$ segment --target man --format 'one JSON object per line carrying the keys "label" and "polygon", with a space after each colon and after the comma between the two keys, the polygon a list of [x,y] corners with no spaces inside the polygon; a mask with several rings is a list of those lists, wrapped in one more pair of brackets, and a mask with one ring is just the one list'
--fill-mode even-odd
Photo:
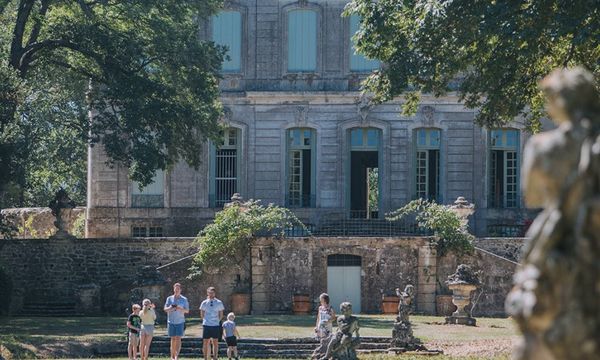
{"label": "man", "polygon": [[164,309],[168,317],[167,321],[168,335],[170,338],[170,346],[171,360],[177,360],[181,347],[181,340],[184,334],[185,324],[185,314],[189,313],[189,303],[186,297],[181,294],[181,287],[180,283],[175,283],[173,286],[173,290],[174,294],[168,297],[165,304]]}
{"label": "man", "polygon": [[224,306],[222,302],[215,297],[216,294],[214,286],[207,289],[207,298],[200,304],[200,316],[202,320],[203,330],[203,349],[204,359],[208,360],[212,348],[212,359],[216,360],[218,357],[218,340],[221,336],[221,327],[220,322],[223,317]]}

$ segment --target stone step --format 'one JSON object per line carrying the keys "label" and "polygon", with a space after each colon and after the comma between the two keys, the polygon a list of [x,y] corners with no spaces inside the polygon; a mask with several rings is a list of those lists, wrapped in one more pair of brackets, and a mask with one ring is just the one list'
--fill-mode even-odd
{"label": "stone step", "polygon": [[[243,338],[238,341],[239,344],[251,343],[268,344],[291,344],[295,343],[308,344],[316,344],[319,342],[313,337],[303,337],[299,338]],[[369,337],[361,337],[361,342],[366,343],[391,343],[391,337],[381,336],[371,336]],[[202,337],[185,337],[181,340],[184,345],[189,342],[202,342]],[[160,342],[165,342],[169,343],[170,341],[169,337],[165,336],[155,336],[153,339],[153,344]]]}
{"label": "stone step", "polygon": [[[247,343],[238,343],[238,350],[258,351],[287,350],[313,350],[317,345],[316,343],[302,344],[297,343],[281,344],[269,344]],[[385,349],[389,348],[389,343],[361,343],[358,349],[372,350]],[[156,343],[152,342],[152,349],[169,349],[170,345],[169,343]],[[201,349],[202,344],[200,342],[192,344],[182,344],[182,348],[189,349]],[[221,349],[226,349],[226,345],[220,342],[219,347]]]}

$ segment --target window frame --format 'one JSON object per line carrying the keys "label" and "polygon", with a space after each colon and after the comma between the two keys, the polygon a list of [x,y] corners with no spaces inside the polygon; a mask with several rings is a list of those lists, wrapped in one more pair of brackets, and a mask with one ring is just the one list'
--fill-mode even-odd
{"label": "window frame", "polygon": [[[517,209],[521,208],[521,199],[520,188],[521,180],[520,176],[521,166],[521,146],[523,134],[521,130],[516,128],[507,127],[505,128],[494,128],[489,130],[487,134],[487,141],[488,169],[486,173],[487,177],[487,202],[488,208],[497,209]],[[493,185],[495,177],[494,173],[495,169],[494,164],[494,151],[503,151],[503,175],[502,184],[503,188],[502,197],[499,204],[495,202],[494,185]],[[508,192],[507,188],[509,185],[507,181],[508,176],[507,165],[508,160],[507,153],[514,153],[514,159],[511,160],[515,162],[513,174],[515,181],[511,185],[515,187],[514,194],[514,206],[509,206],[509,200],[507,196]],[[492,144],[493,136],[496,131],[501,131],[503,141],[501,145],[496,144]],[[516,140],[516,144],[509,146],[507,143],[509,130],[517,134]]]}
{"label": "window frame", "polygon": [[[413,197],[416,199],[420,198],[418,189],[419,183],[418,179],[419,159],[419,152],[424,152],[427,154],[426,183],[426,190],[427,196],[423,199],[432,200],[440,203],[444,200],[441,193],[442,189],[442,160],[443,156],[442,151],[442,129],[437,127],[418,127],[413,129],[413,162],[414,164],[412,174],[413,179],[412,188]],[[438,150],[437,163],[437,184],[436,189],[437,193],[435,199],[429,196],[429,150]],[[427,139],[430,139],[430,135],[432,131],[437,131],[439,134],[438,145],[432,145]],[[423,130],[426,132],[426,145],[419,145],[419,132]]]}
{"label": "window frame", "polygon": [[[217,156],[217,147],[211,140],[209,143],[209,167],[208,171],[209,175],[209,189],[208,196],[209,208],[222,208],[222,206],[230,201],[230,199],[217,200],[216,188],[217,180],[216,176]],[[228,142],[229,136],[229,131],[234,130],[236,131],[236,143],[234,146],[230,145],[222,145],[231,149],[235,148],[236,152],[236,162],[235,166],[236,172],[236,188],[234,193],[242,193],[242,176],[243,146],[243,130],[238,127],[230,125],[223,131],[226,131],[224,138],[225,142]],[[223,204],[217,204],[223,201]]]}
{"label": "window frame", "polygon": [[[372,60],[365,57],[367,56],[360,54],[355,54],[355,47],[353,39],[355,32],[352,32],[352,17],[358,17],[359,25],[360,27],[360,16],[356,14],[352,14],[352,15],[345,17],[344,27],[345,31],[345,38],[347,39],[346,52],[347,72],[350,74],[369,74],[376,70],[380,69],[382,62],[379,60]],[[363,57],[367,61],[376,61],[378,64],[376,68],[368,69],[352,69],[352,60],[353,56],[359,56]]]}
{"label": "window frame", "polygon": [[[317,156],[317,130],[313,128],[305,126],[293,127],[285,129],[285,206],[292,208],[312,208],[316,207],[316,200]],[[303,201],[302,186],[300,189],[300,205],[291,204],[290,188],[291,180],[291,155],[293,151],[305,150],[309,149],[311,151],[310,155],[311,159],[310,169],[311,173],[310,180],[310,195],[308,206],[303,205]],[[299,130],[302,135],[300,140],[305,139],[304,132],[308,130],[310,133],[310,145],[293,145],[291,135],[294,130]]]}
{"label": "window frame", "polygon": [[[168,177],[167,176],[167,171],[159,169],[155,174],[154,178],[162,178],[162,194],[143,194],[144,188],[140,193],[136,193],[136,191],[140,191],[138,186],[138,182],[129,180],[129,193],[128,200],[130,208],[166,208],[166,193]],[[158,205],[152,206],[144,206],[137,204],[141,201],[134,200],[134,196],[160,196],[163,198],[155,203]],[[154,182],[146,186],[146,188],[154,183]]]}
{"label": "window frame", "polygon": [[[303,76],[319,75],[322,73],[323,55],[323,10],[321,6],[313,3],[302,3],[298,2],[283,7],[281,13],[281,47],[281,52],[283,60],[282,65],[282,77],[295,76]],[[289,71],[289,55],[288,51],[289,31],[289,15],[291,11],[303,10],[314,11],[316,14],[316,66],[314,70],[300,71]]]}
{"label": "window frame", "polygon": [[[248,32],[248,11],[246,7],[235,3],[231,3],[226,7],[221,9],[220,11],[235,11],[240,13],[241,17],[241,37],[240,60],[240,71],[221,71],[220,73],[223,78],[236,78],[243,77],[247,74],[248,54]],[[208,17],[208,21],[204,22],[203,30],[206,37],[211,41],[213,41],[213,15]]]}

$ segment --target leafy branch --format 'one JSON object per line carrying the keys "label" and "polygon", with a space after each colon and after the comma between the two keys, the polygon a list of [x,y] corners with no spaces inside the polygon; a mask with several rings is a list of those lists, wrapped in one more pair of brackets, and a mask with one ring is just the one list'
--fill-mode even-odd
{"label": "leafy branch", "polygon": [[288,209],[271,204],[265,206],[261,205],[259,200],[251,200],[244,203],[231,203],[223,210],[217,213],[213,223],[206,226],[201,232],[196,239],[199,250],[193,261],[190,277],[201,275],[204,267],[218,268],[231,263],[239,264],[238,258],[243,257],[247,254],[253,241],[257,235],[268,235],[283,236],[287,227],[299,226],[307,231],[305,225]]}
{"label": "leafy branch", "polygon": [[414,214],[419,227],[433,232],[436,238],[434,242],[439,255],[443,255],[449,251],[454,251],[460,254],[473,252],[474,248],[472,242],[474,238],[463,225],[459,216],[447,206],[436,203],[432,201],[422,199],[418,199],[410,202],[404,206],[386,215],[386,220],[393,221],[399,220],[406,216]]}

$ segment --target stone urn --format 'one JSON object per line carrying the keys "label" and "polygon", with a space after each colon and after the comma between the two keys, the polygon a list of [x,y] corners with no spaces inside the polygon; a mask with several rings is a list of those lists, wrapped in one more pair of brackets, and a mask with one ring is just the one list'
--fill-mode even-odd
{"label": "stone urn", "polygon": [[471,293],[478,288],[476,285],[465,283],[456,283],[454,284],[448,284],[449,289],[453,291],[452,299],[452,303],[457,306],[457,311],[453,312],[451,316],[457,318],[467,318],[469,317],[468,313],[463,309],[470,304],[471,300]]}
{"label": "stone urn", "polygon": [[460,264],[455,273],[449,276],[446,282],[447,286],[452,292],[452,303],[457,306],[457,310],[446,318],[446,324],[454,324],[474,326],[476,325],[476,319],[471,317],[465,310],[465,307],[471,303],[471,293],[479,287],[480,282],[478,277],[478,273],[474,272],[468,265]]}

